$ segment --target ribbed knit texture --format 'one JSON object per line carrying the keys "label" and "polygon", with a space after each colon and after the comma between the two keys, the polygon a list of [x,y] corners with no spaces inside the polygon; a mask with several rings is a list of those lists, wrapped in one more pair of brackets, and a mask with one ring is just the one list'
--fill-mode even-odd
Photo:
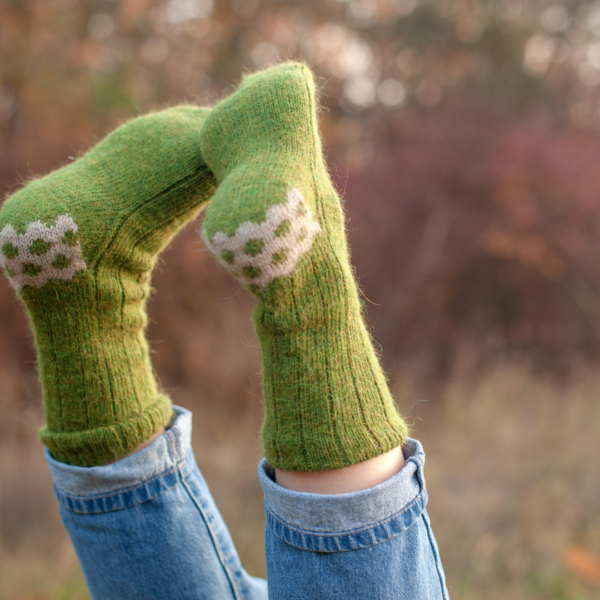
{"label": "ribbed knit texture", "polygon": [[126,455],[168,423],[172,413],[170,400],[160,392],[154,375],[144,331],[147,323],[145,305],[150,292],[150,276],[158,254],[185,223],[196,216],[213,192],[215,182],[201,155],[199,141],[200,128],[209,110],[185,105],[134,119],[113,132],[81,158],[43,178],[32,182],[9,198],[0,211],[0,262],[25,305],[34,330],[47,422],[39,435],[56,460],[79,466],[103,465]]}
{"label": "ribbed knit texture", "polygon": [[318,126],[314,78],[306,65],[287,63],[246,77],[237,91],[217,105],[207,119],[201,133],[202,153],[220,185],[206,213],[202,237],[216,257],[259,299],[253,319],[262,350],[266,416],[262,431],[266,457],[273,467],[294,471],[316,471],[334,469],[371,459],[400,445],[406,439],[406,427],[393,402],[361,313],[361,305],[350,262],[342,208],[323,159]]}

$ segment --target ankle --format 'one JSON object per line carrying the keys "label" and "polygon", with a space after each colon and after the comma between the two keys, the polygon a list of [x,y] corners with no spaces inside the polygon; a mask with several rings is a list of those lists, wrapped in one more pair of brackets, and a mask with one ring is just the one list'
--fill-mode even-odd
{"label": "ankle", "polygon": [[327,471],[307,472],[295,472],[276,469],[276,483],[286,489],[299,492],[330,495],[356,492],[374,487],[386,481],[401,471],[406,463],[400,445],[389,452],[363,462],[346,467]]}

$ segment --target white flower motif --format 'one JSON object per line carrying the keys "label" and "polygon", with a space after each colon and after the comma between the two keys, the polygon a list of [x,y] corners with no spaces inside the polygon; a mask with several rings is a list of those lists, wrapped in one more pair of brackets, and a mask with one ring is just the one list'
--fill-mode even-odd
{"label": "white flower motif", "polygon": [[210,240],[204,230],[202,236],[207,246],[220,262],[246,285],[255,285],[261,288],[266,288],[274,278],[289,276],[294,270],[300,257],[311,249],[315,236],[322,230],[318,222],[312,220],[311,212],[303,201],[303,197],[298,189],[292,188],[286,194],[287,200],[286,204],[276,204],[267,209],[265,221],[259,224],[246,221],[240,225],[233,236],[229,238],[224,232],[216,232]]}
{"label": "white flower motif", "polygon": [[[38,220],[29,224],[24,234],[18,234],[11,225],[6,225],[0,232],[0,266],[5,268],[9,276],[9,280],[18,293],[26,285],[36,288],[40,288],[51,279],[69,280],[79,271],[87,269],[81,254],[81,247],[74,237],[79,228],[66,213],[58,217],[55,225],[50,227]],[[70,240],[68,234],[73,235]]]}

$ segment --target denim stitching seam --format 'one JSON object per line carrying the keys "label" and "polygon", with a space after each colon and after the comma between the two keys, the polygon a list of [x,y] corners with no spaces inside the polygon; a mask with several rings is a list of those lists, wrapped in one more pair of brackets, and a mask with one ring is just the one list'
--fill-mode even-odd
{"label": "denim stitching seam", "polygon": [[432,538],[432,532],[427,519],[423,518],[424,523],[426,528],[429,542],[433,554],[434,554],[436,570],[444,599],[447,600],[446,588],[444,584],[444,579],[440,571],[441,559]]}
{"label": "denim stitching seam", "polygon": [[281,524],[291,530],[304,535],[323,538],[328,537],[330,538],[356,534],[368,531],[391,522],[399,517],[417,503],[423,494],[423,490],[421,490],[414,500],[401,511],[393,515],[387,519],[371,526],[360,529],[328,534],[314,533],[294,527],[276,516],[272,509],[265,499],[265,504],[271,516]]}
{"label": "denim stitching seam", "polygon": [[62,496],[75,500],[84,500],[82,501],[92,500],[115,497],[123,494],[135,491],[157,480],[173,473],[181,470],[183,466],[182,461],[168,470],[161,473],[152,478],[141,483],[137,486],[119,490],[120,491],[100,495],[88,496],[78,496],[72,495],[64,491],[57,486],[56,486]]}
{"label": "denim stitching seam", "polygon": [[234,580],[234,577],[225,561],[220,548],[217,542],[216,536],[211,526],[203,509],[190,489],[182,474],[181,477],[181,481],[188,494],[199,511],[210,534],[216,552],[219,558],[221,564],[226,574],[232,588],[236,600],[241,600],[241,596]]}

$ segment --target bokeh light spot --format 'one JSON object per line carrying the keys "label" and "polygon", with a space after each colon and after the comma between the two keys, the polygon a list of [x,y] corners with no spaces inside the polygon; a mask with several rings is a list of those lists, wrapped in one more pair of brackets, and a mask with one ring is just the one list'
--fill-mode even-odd
{"label": "bokeh light spot", "polygon": [[557,33],[566,30],[570,25],[572,21],[571,15],[567,7],[557,4],[547,8],[542,12],[541,21],[542,26],[550,33]]}
{"label": "bokeh light spot", "polygon": [[114,33],[114,22],[112,16],[106,12],[97,12],[88,19],[87,29],[89,37],[95,41],[105,41]]}
{"label": "bokeh light spot", "polygon": [[170,0],[167,5],[166,10],[167,19],[172,23],[177,24],[181,24],[191,20],[204,18],[209,16],[213,8],[213,0]]}
{"label": "bokeh light spot", "polygon": [[400,81],[393,79],[387,79],[380,84],[377,89],[377,97],[382,104],[389,107],[394,107],[402,105],[406,98],[406,91],[404,85]]}
{"label": "bokeh light spot", "polygon": [[253,49],[251,53],[251,57],[254,64],[258,67],[262,67],[276,62],[279,57],[279,52],[277,48],[274,44],[267,42],[259,42]]}
{"label": "bokeh light spot", "polygon": [[557,43],[555,39],[544,35],[539,34],[530,38],[525,46],[524,59],[524,67],[527,73],[536,76],[543,75],[547,70],[557,48]]}
{"label": "bokeh light spot", "polygon": [[418,0],[391,0],[391,4],[395,11],[398,15],[403,16],[407,15],[411,13],[415,10],[418,5]]}
{"label": "bokeh light spot", "polygon": [[343,93],[346,99],[356,107],[367,108],[374,105],[376,98],[376,92],[375,85],[372,80],[364,76],[359,76],[349,79],[345,84]]}

